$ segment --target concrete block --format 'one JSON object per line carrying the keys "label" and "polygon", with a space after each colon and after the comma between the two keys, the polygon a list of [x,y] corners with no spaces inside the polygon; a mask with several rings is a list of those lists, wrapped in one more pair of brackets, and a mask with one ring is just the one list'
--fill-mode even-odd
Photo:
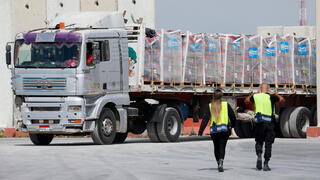
{"label": "concrete block", "polygon": [[80,12],[80,0],[47,0],[47,18],[50,22],[51,21],[60,14],[68,12],[68,13],[73,12]]}
{"label": "concrete block", "polygon": [[125,10],[126,10],[126,14],[125,18],[128,20],[128,24],[132,24],[133,22],[132,17],[136,20],[140,18],[144,18],[143,19],[142,23],[147,27],[151,28],[155,28],[155,0],[118,0],[118,11],[122,12]]}
{"label": "concrete block", "polygon": [[6,128],[4,132],[4,136],[7,137],[15,137],[16,130],[14,129],[16,128]]}
{"label": "concrete block", "polygon": [[284,27],[282,26],[260,26],[258,27],[257,28],[257,35],[268,36],[276,35],[277,34],[281,36],[283,35],[283,31]]}
{"label": "concrete block", "polygon": [[307,127],[307,138],[315,138],[320,136],[320,127]]}
{"label": "concrete block", "polygon": [[80,11],[117,11],[118,9],[118,5],[117,0],[80,0]]}
{"label": "concrete block", "polygon": [[12,16],[11,20],[12,24],[12,31],[13,35],[18,34],[16,33],[20,32],[33,29],[45,27],[46,13],[46,1],[42,0],[21,0],[17,1],[11,1],[11,6]]}

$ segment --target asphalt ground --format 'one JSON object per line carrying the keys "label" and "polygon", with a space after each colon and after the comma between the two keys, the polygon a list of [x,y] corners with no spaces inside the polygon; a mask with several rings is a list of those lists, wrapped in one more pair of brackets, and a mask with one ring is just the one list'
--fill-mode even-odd
{"label": "asphalt ground", "polygon": [[275,143],[273,147],[272,158],[270,162],[271,172],[259,171],[255,169],[256,157],[254,147],[254,139],[230,139],[228,142],[226,156],[224,164],[225,172],[221,173],[218,172],[213,153],[213,145],[211,139],[208,137],[182,137],[178,143],[152,143],[147,139],[127,139],[124,144],[106,145],[94,145],[90,138],[55,138],[51,144],[47,146],[34,146],[28,138],[0,138],[0,180],[7,180],[15,179],[24,180],[63,179],[70,180],[75,179],[80,180],[85,179],[100,180],[98,179],[117,180],[162,180],[181,179],[185,180],[228,179],[268,179],[266,180],[285,179],[291,180],[300,179],[320,179],[320,139],[276,139]]}

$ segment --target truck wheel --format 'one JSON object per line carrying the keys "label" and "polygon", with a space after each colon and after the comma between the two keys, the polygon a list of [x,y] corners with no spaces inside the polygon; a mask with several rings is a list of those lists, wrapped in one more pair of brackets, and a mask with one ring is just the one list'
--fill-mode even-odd
{"label": "truck wheel", "polygon": [[310,126],[317,126],[318,125],[317,118],[317,109],[314,113],[312,120],[310,123]]}
{"label": "truck wheel", "polygon": [[236,134],[239,138],[245,138],[245,136],[241,127],[241,121],[240,120],[236,120],[234,129]]}
{"label": "truck wheel", "polygon": [[91,137],[92,137],[94,143],[97,144],[101,145],[104,144],[112,144],[113,140],[114,141],[116,134],[116,119],[114,114],[112,110],[108,108],[105,108],[102,112],[98,120],[96,120],[96,122],[94,132],[93,132]]}
{"label": "truck wheel", "polygon": [[317,105],[313,105],[310,109],[312,117],[310,122],[310,126],[317,126],[318,122],[317,124]]}
{"label": "truck wheel", "polygon": [[55,135],[49,134],[29,134],[30,140],[34,143],[32,144],[39,145],[46,145],[50,144],[54,136]]}
{"label": "truck wheel", "polygon": [[283,110],[283,111],[280,115],[280,126],[281,134],[286,138],[290,138],[291,136],[289,126],[289,122],[290,116],[292,112],[295,108],[293,107],[288,107]]}
{"label": "truck wheel", "polygon": [[306,130],[307,128],[310,124],[311,117],[311,113],[309,109],[305,107],[298,107],[291,113],[290,117],[289,122],[290,135],[291,133],[292,137],[299,138],[306,138]]}
{"label": "truck wheel", "polygon": [[115,139],[114,139],[113,143],[122,143],[126,140],[128,133],[129,132],[125,133],[116,133]]}
{"label": "truck wheel", "polygon": [[157,123],[157,130],[160,141],[165,142],[175,142],[179,138],[181,131],[181,120],[178,112],[175,108],[169,107],[165,111],[163,119],[161,123]]}
{"label": "truck wheel", "polygon": [[149,139],[153,142],[158,142],[160,141],[157,131],[157,123],[155,122],[148,122],[147,125],[147,131]]}

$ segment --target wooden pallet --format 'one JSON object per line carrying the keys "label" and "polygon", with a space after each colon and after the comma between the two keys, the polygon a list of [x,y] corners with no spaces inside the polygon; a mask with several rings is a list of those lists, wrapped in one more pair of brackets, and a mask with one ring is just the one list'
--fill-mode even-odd
{"label": "wooden pallet", "polygon": [[184,82],[183,82],[179,84],[181,85],[179,86],[201,86],[201,87],[205,85],[201,83]]}
{"label": "wooden pallet", "polygon": [[169,86],[181,86],[181,83],[179,82],[164,82],[160,85]]}
{"label": "wooden pallet", "polygon": [[144,81],[144,84],[147,85],[163,85],[163,82],[161,81]]}

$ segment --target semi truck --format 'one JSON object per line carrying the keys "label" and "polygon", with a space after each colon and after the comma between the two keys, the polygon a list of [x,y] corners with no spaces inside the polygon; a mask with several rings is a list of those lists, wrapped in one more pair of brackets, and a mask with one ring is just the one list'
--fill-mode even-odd
{"label": "semi truck", "polygon": [[[163,81],[167,67],[162,63],[161,77],[157,81],[145,79],[146,40],[150,33],[154,39],[155,34],[164,33],[147,29],[141,24],[125,24],[121,13],[89,12],[84,12],[73,14],[65,14],[58,17],[46,27],[17,34],[13,43],[7,43],[6,50],[6,63],[12,73],[12,88],[15,98],[15,106],[20,114],[21,118],[17,120],[17,130],[24,132],[28,132],[31,140],[36,145],[49,145],[55,135],[91,135],[94,144],[108,144],[124,142],[129,132],[135,134],[142,134],[145,130],[152,142],[176,142],[183,131],[183,122],[188,118],[192,118],[196,123],[202,117],[206,106],[215,90],[219,88],[224,92],[225,100],[231,104],[238,119],[235,124],[234,130],[239,137],[247,138],[252,137],[253,127],[253,115],[252,111],[254,107],[243,103],[245,97],[252,93],[259,91],[259,87],[254,84],[248,85],[234,85],[199,82],[188,82],[184,79],[175,81]],[[316,125],[316,119],[312,118],[315,113],[315,86],[283,86],[279,87],[271,84],[271,91],[275,91],[285,97],[286,102],[277,106],[277,128],[280,136],[305,138],[306,127],[310,125]],[[173,39],[169,44],[171,50],[176,48],[177,39]],[[152,67],[151,75],[159,74]],[[181,60],[174,58],[174,63]],[[155,58],[155,53],[149,59]],[[187,64],[182,62],[182,68]],[[130,55],[133,49],[134,56]],[[202,71],[204,75],[209,72]],[[13,54],[11,51],[13,45]]]}

